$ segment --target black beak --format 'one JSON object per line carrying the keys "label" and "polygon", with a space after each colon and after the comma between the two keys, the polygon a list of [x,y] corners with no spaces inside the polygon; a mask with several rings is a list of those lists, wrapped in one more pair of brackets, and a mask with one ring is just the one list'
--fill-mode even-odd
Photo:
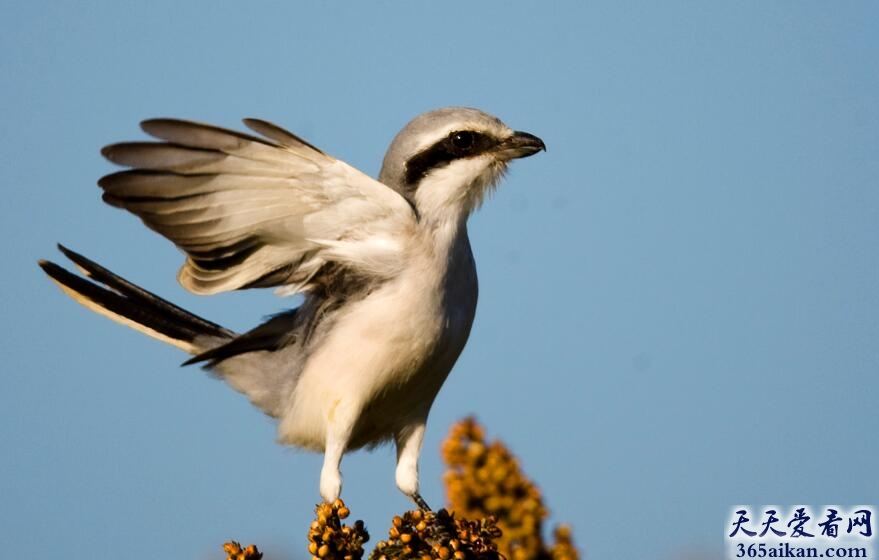
{"label": "black beak", "polygon": [[512,159],[526,157],[533,155],[541,151],[546,151],[545,143],[538,137],[529,133],[520,131],[515,131],[512,135],[500,143],[497,147],[498,154],[504,159]]}

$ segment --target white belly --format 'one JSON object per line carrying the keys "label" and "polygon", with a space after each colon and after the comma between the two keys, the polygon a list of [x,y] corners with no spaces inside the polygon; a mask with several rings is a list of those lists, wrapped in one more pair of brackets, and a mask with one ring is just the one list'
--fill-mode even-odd
{"label": "white belly", "polygon": [[337,319],[325,342],[309,357],[279,424],[280,442],[323,451],[327,430],[332,427],[350,428],[350,448],[378,443],[389,438],[416,416],[426,417],[431,403],[466,341],[475,308],[475,295],[472,310],[444,309],[440,288],[414,274],[392,281],[355,304]]}

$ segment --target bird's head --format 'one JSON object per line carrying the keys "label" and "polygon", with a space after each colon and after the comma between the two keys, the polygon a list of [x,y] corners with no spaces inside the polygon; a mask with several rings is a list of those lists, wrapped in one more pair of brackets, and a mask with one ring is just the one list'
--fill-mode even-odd
{"label": "bird's head", "polygon": [[511,160],[532,155],[546,149],[542,140],[532,134],[512,130],[496,117],[472,108],[450,107],[425,113],[410,121],[394,138],[385,156],[379,180],[404,196],[413,206],[422,220],[432,221],[463,220],[480,205],[486,194],[499,182]]}

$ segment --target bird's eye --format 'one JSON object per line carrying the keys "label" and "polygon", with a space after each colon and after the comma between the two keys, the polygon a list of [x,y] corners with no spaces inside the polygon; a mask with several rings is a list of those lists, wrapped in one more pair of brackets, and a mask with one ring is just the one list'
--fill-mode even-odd
{"label": "bird's eye", "polygon": [[457,131],[459,132],[454,132],[450,135],[453,146],[459,150],[465,151],[471,149],[474,145],[474,134],[469,131]]}

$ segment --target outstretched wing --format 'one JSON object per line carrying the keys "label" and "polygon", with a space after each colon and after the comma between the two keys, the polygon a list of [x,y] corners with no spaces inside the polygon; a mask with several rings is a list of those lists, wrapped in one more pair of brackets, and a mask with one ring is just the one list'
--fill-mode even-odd
{"label": "outstretched wing", "polygon": [[171,240],[188,255],[178,275],[179,282],[192,293],[207,294],[252,287],[282,286],[284,293],[308,290],[326,263],[371,277],[390,278],[401,268],[407,231],[415,225],[416,215],[403,197],[388,187],[271,123],[245,118],[245,124],[264,138],[194,122],[172,119],[153,119],[140,123],[143,130],[161,142],[128,142],[106,146],[101,153],[112,162],[132,168],[100,178],[104,201],[138,215],[147,226]]}

